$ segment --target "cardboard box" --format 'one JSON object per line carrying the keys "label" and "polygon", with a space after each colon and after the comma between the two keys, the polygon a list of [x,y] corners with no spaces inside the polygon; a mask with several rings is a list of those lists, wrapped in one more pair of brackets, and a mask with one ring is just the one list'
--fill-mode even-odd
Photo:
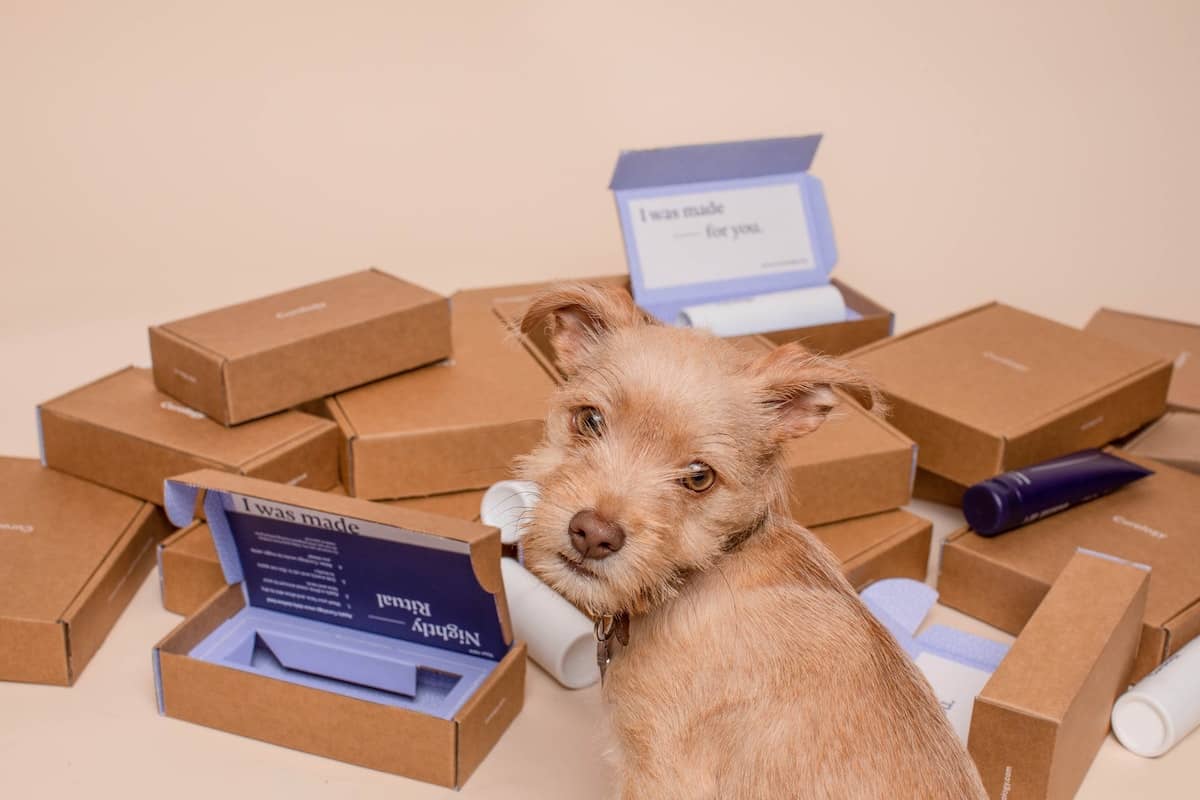
{"label": "cardboard box", "polygon": [[963,495],[968,487],[941,476],[918,466],[913,487],[913,497],[954,507],[961,508]]}
{"label": "cardboard box", "polygon": [[[197,520],[173,534],[158,546],[158,565],[162,602],[167,611],[186,616],[193,613],[218,591],[227,586],[207,522]],[[420,510],[467,520],[478,519],[483,491],[469,491],[436,496],[383,502],[396,507]]]}
{"label": "cardboard box", "polygon": [[999,473],[1089,447],[1103,446],[1162,414],[1172,366],[1166,360],[999,303],[992,303],[855,351],[850,358],[879,381],[893,405],[892,423],[919,443],[919,466],[959,484],[970,485]]}
{"label": "cardboard box", "polygon": [[966,529],[951,534],[943,548],[939,588],[941,602],[1014,635],[1020,632],[1077,548],[1085,548],[1150,566],[1153,573],[1134,678],[1140,678],[1200,633],[1200,488],[1200,477],[1150,460],[1118,453],[1156,472],[1110,494],[995,537],[982,537]]}
{"label": "cardboard box", "polygon": [[1200,414],[1184,412],[1169,412],[1158,420],[1152,423],[1121,446],[1122,451],[1153,459],[1195,473],[1200,473]]}
{"label": "cardboard box", "polygon": [[[910,500],[917,449],[912,441],[879,417],[867,411],[846,394],[838,408],[817,431],[786,444],[784,457],[791,480],[791,508],[794,518],[803,525],[813,526],[894,509]],[[497,315],[511,326],[517,326],[532,296],[515,294],[493,300]],[[547,371],[561,381],[553,348],[543,332],[537,331],[525,339]],[[737,338],[740,346],[765,351],[776,345],[759,336]]]}
{"label": "cardboard box", "polygon": [[1127,688],[1151,575],[1137,566],[1082,551],[1072,556],[1018,639],[975,701],[967,745],[991,799],[1070,800],[1074,795],[1107,734],[1111,709],[1118,695]]}
{"label": "cardboard box", "polygon": [[905,510],[895,510],[815,527],[811,530],[837,557],[847,578],[857,590],[875,581],[886,578],[905,577],[924,582],[926,578],[932,530],[932,522]]}
{"label": "cardboard box", "polygon": [[150,343],[155,383],[163,392],[229,426],[291,408],[302,403],[448,357],[451,353],[448,303],[444,297],[373,268],[150,328]]}
{"label": "cardboard box", "polygon": [[171,529],[162,512],[153,505],[44,467],[32,459],[0,458],[0,679],[70,686],[97,651],[154,563],[154,547]]}
{"label": "cardboard box", "polygon": [[449,787],[462,786],[522,708],[524,696],[525,647],[513,641],[499,564],[499,530],[480,524],[206,470],[171,479],[166,490],[168,515],[178,524],[187,523],[197,505],[204,505],[230,585],[158,643],[153,653],[160,714],[308,752]]}
{"label": "cardboard box", "polygon": [[1177,410],[1200,412],[1200,332],[1200,325],[1101,308],[1084,327],[1086,331],[1163,357],[1173,362],[1174,369],[1167,398],[1170,407]]}
{"label": "cardboard box", "polygon": [[451,361],[416,370],[330,397],[326,404],[327,412],[342,430],[341,479],[352,496],[370,499],[404,498],[482,488],[508,477],[512,458],[531,450],[541,438],[547,398],[555,385],[518,339],[511,337],[489,308],[469,292],[456,294],[452,301],[454,357]]}
{"label": "cardboard box", "polygon": [[325,490],[337,483],[338,429],[330,421],[292,410],[230,429],[156,390],[148,369],[129,367],[45,403],[38,408],[43,463],[48,466],[161,505],[164,478],[182,472],[207,467]]}

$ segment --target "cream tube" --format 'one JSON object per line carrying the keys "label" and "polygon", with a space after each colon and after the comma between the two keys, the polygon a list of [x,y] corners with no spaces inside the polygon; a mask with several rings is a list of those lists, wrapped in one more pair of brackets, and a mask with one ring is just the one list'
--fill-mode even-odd
{"label": "cream tube", "polygon": [[833,284],[816,287],[776,292],[731,300],[684,307],[677,318],[677,324],[686,327],[705,328],[722,337],[762,333],[778,330],[805,327],[846,320],[845,299]]}
{"label": "cream tube", "polygon": [[1113,708],[1111,718],[1113,732],[1122,745],[1135,754],[1146,757],[1157,757],[1166,753],[1181,739],[1200,726],[1200,639],[1195,639],[1177,652],[1118,699]]}
{"label": "cream tube", "polygon": [[592,621],[568,601],[511,558],[501,558],[501,566],[510,615],[516,638],[525,641],[531,658],[564,686],[572,690],[593,685],[600,677],[596,659],[596,646]]}
{"label": "cream tube", "polygon": [[505,480],[492,485],[485,493],[481,502],[480,521],[500,529],[502,542],[506,544],[514,544],[518,542],[522,533],[521,526],[525,513],[536,505],[540,495],[536,484],[527,481]]}

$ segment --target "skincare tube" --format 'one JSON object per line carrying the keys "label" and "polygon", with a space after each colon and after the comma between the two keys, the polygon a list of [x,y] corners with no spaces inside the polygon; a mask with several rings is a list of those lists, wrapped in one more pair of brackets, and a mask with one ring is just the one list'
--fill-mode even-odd
{"label": "skincare tube", "polygon": [[515,637],[525,641],[531,658],[564,686],[571,689],[585,688],[599,680],[593,625],[590,619],[564,598],[511,558],[501,558],[501,568]]}
{"label": "skincare tube", "polygon": [[540,495],[536,484],[527,481],[505,480],[492,485],[485,493],[481,502],[480,521],[499,528],[503,544],[515,544],[520,540],[521,526],[525,513],[536,505]]}
{"label": "skincare tube", "polygon": [[831,284],[817,287],[783,291],[724,301],[684,307],[677,318],[677,324],[684,327],[707,328],[718,336],[725,337],[760,333],[844,321],[846,317],[845,301],[839,290]]}
{"label": "skincare tube", "polygon": [[1118,699],[1112,710],[1111,722],[1114,734],[1123,746],[1140,757],[1157,757],[1163,755],[1200,724],[1200,639],[1194,639]]}
{"label": "skincare tube", "polygon": [[1001,474],[971,486],[963,495],[963,513],[972,529],[984,536],[993,536],[1104,495],[1140,478],[1153,474],[1151,470],[1099,450],[1086,450]]}

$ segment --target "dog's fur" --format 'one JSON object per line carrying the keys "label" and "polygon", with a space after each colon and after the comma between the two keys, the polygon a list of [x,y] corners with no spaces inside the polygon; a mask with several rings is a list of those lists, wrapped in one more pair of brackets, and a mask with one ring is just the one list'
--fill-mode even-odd
{"label": "dog's fur", "polygon": [[[631,642],[617,649],[603,690],[613,732],[621,798],[922,798],[986,798],[976,771],[922,676],[862,604],[826,548],[788,516],[780,449],[786,441],[816,429],[838,401],[834,388],[857,392],[868,404],[879,399],[873,387],[847,364],[788,344],[761,356],[705,333],[655,325],[622,290],[572,283],[538,295],[521,322],[526,333],[546,328],[567,381],[553,398],[543,443],[521,462],[520,473],[540,486],[541,500],[526,522],[525,563],[548,583],[594,615],[631,614]],[[567,526],[580,510],[593,510],[626,530],[624,546],[602,560],[584,559],[572,548]],[[694,460],[711,465],[718,477],[711,489],[697,494],[679,482]],[[600,436],[575,431],[572,412],[582,406],[599,408],[605,422]]]}

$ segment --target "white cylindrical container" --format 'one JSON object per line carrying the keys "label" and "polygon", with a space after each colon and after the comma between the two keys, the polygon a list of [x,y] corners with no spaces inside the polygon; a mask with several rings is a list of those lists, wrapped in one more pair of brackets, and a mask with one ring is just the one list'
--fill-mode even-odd
{"label": "white cylindrical container", "polygon": [[1162,756],[1181,739],[1200,725],[1200,639],[1196,639],[1182,648],[1118,699],[1112,711],[1111,721],[1114,734],[1122,745],[1135,754],[1146,757]]}
{"label": "white cylindrical container", "polygon": [[676,324],[687,327],[705,328],[722,337],[752,334],[844,321],[846,317],[845,300],[833,284],[815,287],[783,291],[724,301],[683,307]]}
{"label": "white cylindrical container", "polygon": [[573,690],[593,685],[600,677],[596,659],[596,646],[592,621],[568,601],[511,558],[501,558],[501,565],[510,615],[516,638],[525,641],[531,658],[564,686]]}
{"label": "white cylindrical container", "polygon": [[506,544],[514,544],[518,542],[522,532],[521,527],[525,513],[535,506],[540,496],[537,485],[529,481],[505,480],[492,485],[485,493],[481,502],[480,521],[500,529],[502,542]]}

